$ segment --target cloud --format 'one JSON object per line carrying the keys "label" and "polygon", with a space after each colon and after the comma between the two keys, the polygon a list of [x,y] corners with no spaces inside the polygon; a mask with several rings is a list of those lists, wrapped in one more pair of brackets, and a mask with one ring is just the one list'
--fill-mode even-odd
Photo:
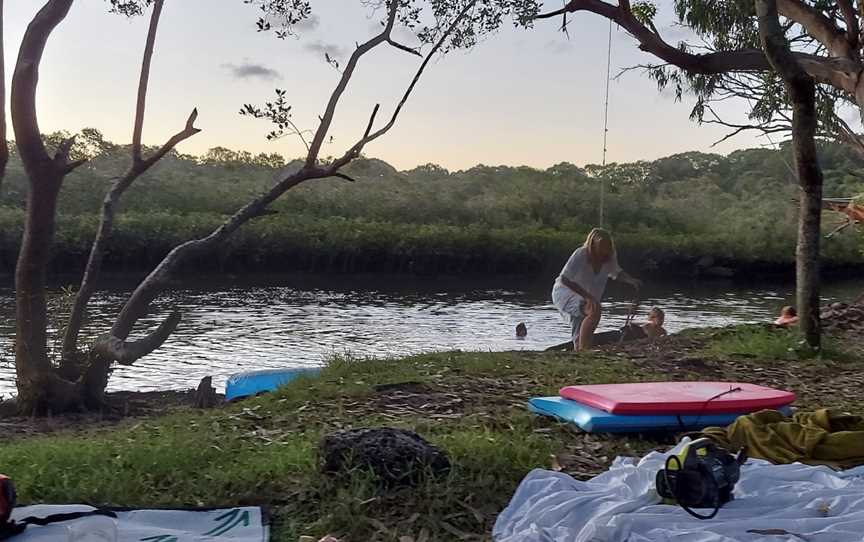
{"label": "cloud", "polygon": [[380,20],[375,19],[370,22],[368,26],[368,31],[372,34],[376,34],[381,32],[384,26]]}
{"label": "cloud", "polygon": [[257,78],[270,81],[278,79],[281,79],[281,74],[277,71],[260,64],[253,63],[248,61],[245,61],[239,65],[227,63],[221,66],[228,70],[235,78],[242,79],[248,79]]}
{"label": "cloud", "polygon": [[555,40],[557,41],[549,41],[544,45],[544,49],[554,54],[561,54],[572,53],[575,48],[573,43],[569,41]]}
{"label": "cloud", "polygon": [[321,40],[316,40],[316,41],[304,44],[303,47],[306,51],[321,55],[327,54],[331,57],[338,59],[342,59],[348,56],[348,51],[344,48],[334,44],[322,42]]}
{"label": "cloud", "polygon": [[[320,25],[320,18],[315,14],[310,14],[309,16],[290,26],[290,33],[293,34],[316,30]],[[285,17],[268,13],[263,18],[275,29],[282,29],[286,21]]]}
{"label": "cloud", "polygon": [[315,30],[320,24],[320,18],[314,14],[310,14],[308,17],[295,24],[293,28],[299,31],[308,31]]}

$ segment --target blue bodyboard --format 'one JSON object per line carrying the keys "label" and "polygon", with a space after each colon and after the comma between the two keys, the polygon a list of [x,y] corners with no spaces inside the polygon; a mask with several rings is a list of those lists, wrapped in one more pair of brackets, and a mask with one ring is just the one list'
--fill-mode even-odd
{"label": "blue bodyboard", "polygon": [[225,399],[229,401],[266,392],[273,391],[282,386],[303,375],[316,376],[320,373],[320,368],[312,367],[306,368],[276,369],[252,371],[235,374],[229,377],[226,383]]}
{"label": "blue bodyboard", "polygon": [[[696,415],[616,415],[570,400],[555,396],[529,399],[528,409],[537,414],[553,417],[565,422],[573,423],[583,430],[590,433],[673,432],[688,430],[697,430],[711,426],[726,426],[735,421],[737,417],[748,413],[731,413]],[[788,406],[778,410],[786,415],[792,414]]]}

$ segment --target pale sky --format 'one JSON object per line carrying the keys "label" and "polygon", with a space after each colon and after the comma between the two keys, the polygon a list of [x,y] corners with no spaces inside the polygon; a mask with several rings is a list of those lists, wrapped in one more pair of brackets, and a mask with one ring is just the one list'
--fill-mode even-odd
{"label": "pale sky", "polygon": [[[580,13],[571,21],[569,41],[558,29],[561,20],[540,21],[532,31],[505,27],[470,51],[453,53],[432,62],[393,130],[365,150],[403,170],[429,162],[460,170],[479,164],[545,167],[564,161],[582,165],[601,161],[603,104],[608,22],[592,14]],[[339,74],[323,60],[323,50],[343,61],[355,43],[371,37],[377,20],[358,0],[318,0],[313,3],[316,24],[306,24],[299,37],[282,40],[255,31],[256,10],[240,0],[166,0],[152,69],[144,143],[160,144],[181,127],[192,108],[198,106],[200,133],[180,146],[180,151],[199,154],[216,145],[256,152],[278,152],[290,158],[304,154],[302,145],[296,138],[267,142],[268,123],[237,115],[242,103],[264,103],[277,87],[286,89],[300,127],[314,128]],[[40,128],[45,132],[96,127],[114,142],[130,142],[136,86],[148,18],[129,20],[108,13],[105,0],[78,0],[48,44],[41,72],[39,99]],[[608,162],[656,158],[690,150],[727,153],[734,149],[767,143],[748,134],[712,148],[725,131],[689,122],[690,102],[676,103],[641,72],[632,71],[613,81],[610,96]],[[325,146],[323,154],[339,154],[361,135],[374,104],[380,102],[385,119],[412,77],[420,59],[383,46],[363,59],[337,112],[332,145]],[[9,80],[23,31],[42,0],[6,1],[6,61]],[[625,32],[615,29],[612,56],[613,75],[625,67],[652,61]],[[682,33],[671,25],[671,1],[660,3],[661,30],[673,44]],[[744,110],[740,104],[726,110],[739,121]]]}

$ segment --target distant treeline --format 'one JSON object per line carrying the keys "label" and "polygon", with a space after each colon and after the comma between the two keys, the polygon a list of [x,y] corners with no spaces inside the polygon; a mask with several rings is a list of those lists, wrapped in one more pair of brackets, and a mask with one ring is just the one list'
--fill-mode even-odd
{"label": "distant treeline", "polygon": [[[336,179],[318,180],[290,191],[272,207],[278,213],[255,220],[218,252],[195,263],[197,269],[438,273],[533,273],[556,268],[598,220],[601,178],[607,185],[605,219],[618,238],[623,260],[643,271],[728,274],[730,270],[789,271],[794,260],[796,221],[796,186],[788,166],[792,159],[788,150],[748,149],[725,156],[691,152],[652,161],[580,167],[565,162],[547,169],[479,166],[455,173],[431,164],[401,172],[377,159],[359,159],[346,170],[357,182]],[[253,154],[216,148],[201,156],[170,154],[126,193],[106,263],[110,270],[140,271],[152,266],[176,244],[207,233],[241,205],[270,186],[275,176],[300,163],[287,163],[279,154]],[[81,272],[96,227],[101,200],[112,179],[126,168],[129,148],[105,141],[96,130],[85,130],[79,137],[76,153],[91,160],[68,178],[61,194],[54,271]],[[21,232],[27,184],[20,162],[13,156],[0,195],[0,272],[12,271]],[[864,192],[864,163],[842,146],[825,144],[821,154],[826,196],[853,196]],[[824,244],[827,266],[840,268],[864,263],[864,235],[851,230]],[[826,213],[827,230],[834,218]]]}

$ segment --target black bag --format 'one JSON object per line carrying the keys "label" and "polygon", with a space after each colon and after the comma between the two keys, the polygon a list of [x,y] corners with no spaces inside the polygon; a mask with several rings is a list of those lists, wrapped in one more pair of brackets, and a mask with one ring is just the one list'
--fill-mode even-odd
{"label": "black bag", "polygon": [[30,525],[44,526],[48,524],[72,520],[84,517],[99,515],[116,518],[116,514],[109,510],[96,510],[84,512],[75,512],[51,515],[44,517],[28,517],[16,522],[9,519],[16,504],[17,498],[14,484],[8,476],[0,474],[0,540],[5,540],[20,534]]}

